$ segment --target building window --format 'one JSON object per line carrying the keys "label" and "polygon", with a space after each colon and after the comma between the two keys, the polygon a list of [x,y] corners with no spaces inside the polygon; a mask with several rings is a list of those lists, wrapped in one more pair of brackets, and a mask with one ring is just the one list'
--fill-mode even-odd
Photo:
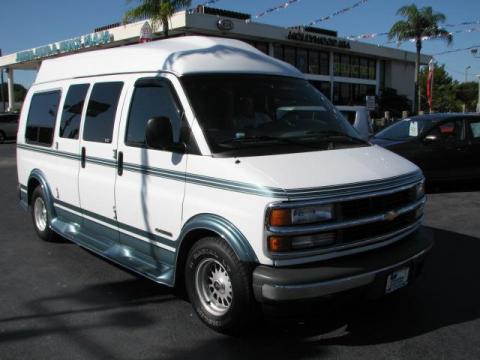
{"label": "building window", "polygon": [[320,74],[323,75],[329,75],[330,73],[330,53],[326,52],[320,52]]}
{"label": "building window", "polygon": [[324,81],[310,81],[310,83],[326,97],[330,100],[331,98],[331,86],[330,82]]}
{"label": "building window", "polygon": [[334,75],[337,76],[366,79],[375,80],[376,78],[376,60],[367,58],[347,55],[341,54],[334,54]]}
{"label": "building window", "polygon": [[27,121],[25,138],[27,143],[32,143],[45,146],[51,146],[53,141],[53,137],[57,114],[61,93],[60,91],[54,91],[42,93],[34,94],[32,98]]}
{"label": "building window", "polygon": [[295,48],[293,47],[288,46],[284,46],[284,61],[294,66],[295,66]]}
{"label": "building window", "polygon": [[308,71],[311,74],[318,74],[320,73],[319,60],[320,60],[319,56],[319,52],[315,50],[309,50],[308,53],[309,54]]}
{"label": "building window", "polygon": [[308,58],[308,54],[307,49],[300,48],[296,48],[296,66],[301,73],[305,73],[307,72]]}
{"label": "building window", "polygon": [[335,82],[333,90],[333,103],[336,105],[359,106],[365,106],[366,102],[366,96],[375,96],[375,86],[373,85],[343,83]]}
{"label": "building window", "polygon": [[274,44],[273,48],[274,50],[274,55],[273,53],[274,58],[281,60],[283,60],[283,46],[278,44]]}
{"label": "building window", "polygon": [[81,117],[83,111],[84,103],[89,88],[89,84],[70,85],[64,104],[59,132],[60,138],[79,139],[79,133]]}
{"label": "building window", "polygon": [[119,99],[123,86],[123,82],[108,82],[106,83],[99,83],[95,84],[92,90],[87,109],[84,128],[83,137],[84,141],[89,141],[105,143],[111,143],[117,107]]}

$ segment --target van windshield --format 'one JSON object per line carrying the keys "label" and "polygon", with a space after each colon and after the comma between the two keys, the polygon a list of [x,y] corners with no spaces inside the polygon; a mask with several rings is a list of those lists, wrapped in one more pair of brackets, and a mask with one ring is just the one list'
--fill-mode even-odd
{"label": "van windshield", "polygon": [[369,146],[362,140],[357,132],[331,104],[327,99],[306,80],[279,76],[222,74],[220,75],[190,75],[182,78],[182,82],[200,125],[204,132],[212,152],[235,156],[250,156],[280,153],[314,151],[348,147]]}

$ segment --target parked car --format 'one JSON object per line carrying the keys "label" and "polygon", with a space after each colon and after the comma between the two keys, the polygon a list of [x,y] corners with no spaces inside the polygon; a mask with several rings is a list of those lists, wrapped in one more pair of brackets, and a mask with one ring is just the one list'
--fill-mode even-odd
{"label": "parked car", "polygon": [[4,143],[7,139],[15,139],[17,134],[19,114],[13,113],[0,113],[0,143]]}
{"label": "parked car", "polygon": [[432,114],[412,117],[400,121],[377,133],[372,141],[412,161],[422,169],[428,181],[441,181],[448,180],[480,178],[480,114],[447,113],[449,114]]}
{"label": "parked car", "polygon": [[30,209],[35,230],[40,238],[53,241],[56,233],[112,261],[154,281],[169,286],[185,286],[196,313],[209,327],[228,334],[239,330],[255,318],[257,304],[309,300],[359,288],[382,296],[409,285],[420,273],[432,240],[421,226],[425,199],[422,174],[417,166],[399,156],[363,140],[331,104],[296,68],[270,57],[241,41],[212,37],[180,37],[155,42],[89,52],[44,61],[26,98],[20,121],[17,150],[18,177],[21,205]]}

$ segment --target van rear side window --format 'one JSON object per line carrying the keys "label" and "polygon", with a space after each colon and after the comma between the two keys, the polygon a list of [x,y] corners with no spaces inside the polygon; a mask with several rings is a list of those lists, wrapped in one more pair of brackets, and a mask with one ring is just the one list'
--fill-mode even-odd
{"label": "van rear side window", "polygon": [[85,98],[89,87],[89,84],[70,85],[63,108],[59,134],[61,138],[78,139],[81,117],[84,105]]}
{"label": "van rear side window", "polygon": [[95,84],[92,90],[87,109],[83,135],[83,140],[87,141],[107,143],[111,143],[116,112],[119,99],[123,86],[123,82],[110,82],[106,83],[99,83]]}
{"label": "van rear side window", "polygon": [[26,130],[26,134],[25,136],[26,142],[46,146],[52,146],[54,130],[61,92],[59,91],[53,91],[51,92],[47,92],[35,94],[33,95],[27,120]]}

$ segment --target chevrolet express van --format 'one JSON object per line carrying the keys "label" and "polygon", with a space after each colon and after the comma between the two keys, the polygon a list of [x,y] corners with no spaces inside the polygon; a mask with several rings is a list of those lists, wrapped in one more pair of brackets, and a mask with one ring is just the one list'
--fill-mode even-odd
{"label": "chevrolet express van", "polygon": [[425,202],[423,175],[414,164],[384,149],[364,141],[336,109],[291,66],[267,56],[247,44],[235,40],[192,36],[84,53],[44,61],[27,96],[20,120],[17,150],[20,202],[31,211],[35,230],[40,238],[54,241],[56,234],[158,283],[170,286],[184,286],[197,314],[210,327],[225,334],[240,330],[251,321],[258,304],[314,299],[359,288],[386,294],[408,285],[419,273],[432,242],[420,229]]}

